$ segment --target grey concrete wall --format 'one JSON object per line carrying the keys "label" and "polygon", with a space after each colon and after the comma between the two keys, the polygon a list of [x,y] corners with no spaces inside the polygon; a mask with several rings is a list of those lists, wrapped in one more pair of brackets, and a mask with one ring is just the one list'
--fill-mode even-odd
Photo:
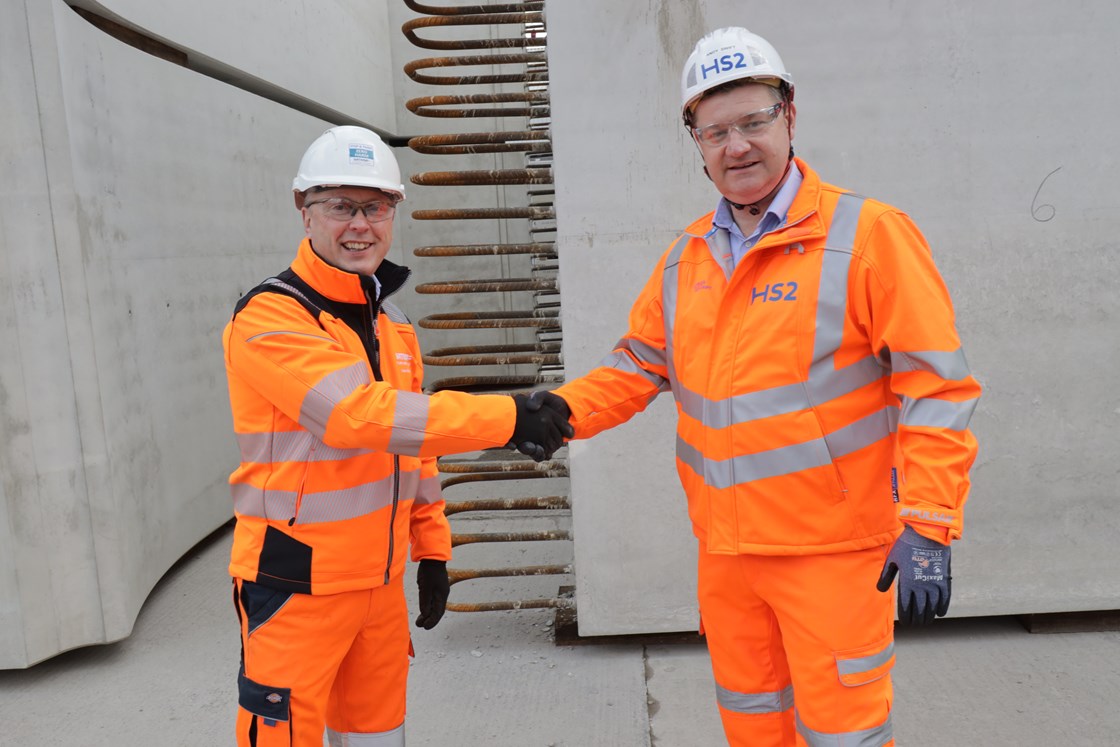
{"label": "grey concrete wall", "polygon": [[[219,336],[237,298],[261,279],[286,267],[303,232],[290,198],[291,177],[308,142],[330,125],[123,45],[86,23],[63,3],[8,0],[0,30],[0,118],[4,131],[0,157],[6,177],[0,196],[0,424],[0,668],[25,666],[69,648],[124,638],[154,583],[188,548],[231,516],[226,478],[236,463]],[[393,91],[382,60],[350,55],[362,31],[352,26],[363,18],[372,39],[386,32],[377,12],[350,18],[352,43],[333,58],[325,45],[315,63],[348,71],[354,96],[334,103],[371,115],[393,111]],[[255,20],[261,37],[296,34],[292,18],[261,13]],[[275,73],[304,72],[307,86],[314,84],[311,60],[291,53]],[[152,19],[189,32],[191,25],[170,11]],[[301,30],[311,38],[331,35],[308,14]],[[147,10],[147,4],[118,4],[123,12]]]}
{"label": "grey concrete wall", "polygon": [[[1115,609],[1120,578],[1107,570],[1120,523],[1114,508],[1120,495],[1120,399],[1112,373],[1120,363],[1120,298],[1113,290],[1120,263],[1115,227],[1120,216],[1113,180],[1116,158],[1113,121],[1120,108],[1118,88],[1108,82],[1120,57],[1112,36],[1120,24],[1120,6],[1101,0],[1068,5],[1041,1],[919,4],[881,0],[842,6],[820,0],[793,4],[737,1],[616,3],[570,0],[549,6],[549,37],[567,376],[574,377],[593,367],[625,329],[629,304],[666,246],[689,221],[714,207],[718,196],[700,171],[701,162],[679,123],[679,73],[696,38],[719,25],[744,25],[772,41],[796,79],[799,117],[795,147],[826,180],[895,205],[911,213],[928,238],[956,305],[960,331],[974,373],[986,389],[972,426],[981,444],[963,540],[955,547],[953,615]],[[659,401],[650,413],[570,450],[580,632],[599,634],[687,629],[695,627],[695,552],[674,467],[672,402]]]}

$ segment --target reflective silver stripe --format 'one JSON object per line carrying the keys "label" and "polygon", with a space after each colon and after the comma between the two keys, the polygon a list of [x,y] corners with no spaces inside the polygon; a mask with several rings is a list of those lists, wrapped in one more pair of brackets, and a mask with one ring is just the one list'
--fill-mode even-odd
{"label": "reflective silver stripe", "polygon": [[893,369],[901,371],[924,371],[932,373],[945,380],[961,380],[970,376],[970,369],[962,349],[958,348],[954,351],[921,351],[899,352],[891,351],[891,362]]}
{"label": "reflective silver stripe", "polygon": [[246,342],[252,342],[269,336],[284,335],[292,335],[312,338],[313,339],[324,340],[333,343],[337,342],[335,339],[325,335],[317,335],[299,331],[289,330],[272,330],[274,331],[265,332],[254,335],[246,339]]}
{"label": "reflective silver stripe", "polygon": [[675,396],[678,392],[679,380],[675,372],[673,349],[673,342],[678,292],[679,263],[685,247],[693,237],[685,232],[676,242],[666,257],[665,267],[663,271],[662,296],[662,311],[665,328],[665,347],[666,363],[669,381]]}
{"label": "reflective silver stripe", "polygon": [[739,713],[758,714],[783,712],[793,707],[794,701],[792,684],[779,691],[775,691],[755,693],[745,693],[729,690],[716,683],[717,702],[720,706],[727,710]]}
{"label": "reflective silver stripe", "polygon": [[824,439],[817,439],[776,449],[734,457],[726,460],[707,459],[697,450],[678,436],[676,452],[678,457],[702,477],[706,485],[719,489],[725,489],[741,483],[792,473],[827,464],[832,460]]}
{"label": "reflective silver stripe", "polygon": [[722,228],[714,228],[712,232],[705,237],[710,251],[723,270],[726,278],[730,280],[735,268],[734,260],[730,244],[729,232]]}
{"label": "reflective silver stripe", "polygon": [[[301,501],[297,521],[298,525],[351,519],[368,514],[392,504],[395,477],[391,475],[380,480],[344,489],[314,493],[305,493]],[[241,515],[277,519],[288,519],[296,514],[297,493],[293,491],[265,490],[247,484],[233,484],[231,488],[234,510]],[[411,470],[400,474],[400,496],[414,496],[419,483],[419,471]]]}
{"label": "reflective silver stripe", "polygon": [[724,400],[711,400],[678,384],[678,398],[683,412],[711,428],[718,429],[810,408],[813,402],[822,403],[850,393],[888,375],[874,357],[870,356],[858,362],[836,371],[821,371],[816,378],[804,383],[799,382],[735,396]]}
{"label": "reflective silver stripe", "polygon": [[849,194],[842,194],[839,199],[827,235],[818,293],[816,323],[812,364],[810,374],[812,380],[818,373],[818,368],[831,370],[833,366],[832,356],[840,348],[846,311],[849,271],[858,219],[864,203],[864,198]]}
{"label": "reflective silver stripe", "polygon": [[368,366],[363,362],[357,362],[347,368],[336,370],[325,376],[305,395],[301,408],[298,423],[322,441],[325,434],[326,425],[336,404],[358,388],[370,383]]}
{"label": "reflective silver stripe", "polygon": [[372,733],[360,733],[354,732],[340,733],[328,728],[326,729],[329,747],[405,747],[405,731],[404,724],[394,729],[386,732]]}
{"label": "reflective silver stripe", "polygon": [[240,449],[242,462],[264,464],[285,462],[324,461],[337,461],[372,452],[367,449],[340,449],[327,446],[306,430],[298,431],[281,431],[270,433],[238,433],[237,438]]}
{"label": "reflective silver stripe", "polygon": [[666,363],[666,354],[665,350],[655,348],[641,341],[630,338],[622,338],[615,346],[616,350],[621,349],[630,352],[634,358],[640,363],[652,366],[664,366]]}
{"label": "reflective silver stripe", "polygon": [[387,301],[382,301],[381,308],[391,322],[406,324],[410,323],[410,321],[405,313],[398,307]]}
{"label": "reflective silver stripe", "polygon": [[397,394],[391,436],[387,449],[390,453],[409,456],[418,456],[424,443],[429,413],[429,399],[427,395],[397,390]]}
{"label": "reflective silver stripe", "polygon": [[648,371],[638,365],[631,356],[619,350],[615,350],[599,362],[600,367],[614,368],[632,374],[640,376],[659,388],[667,388],[667,381],[657,374]]}
{"label": "reflective silver stripe", "polygon": [[963,431],[967,428],[974,410],[978,403],[978,398],[957,402],[929,398],[915,399],[903,396],[900,424],[908,426],[936,427],[959,431]]}
{"label": "reflective silver stripe", "polygon": [[885,438],[890,438],[892,431],[890,413],[897,409],[892,406],[888,406],[855,421],[825,436],[831,454],[833,458],[841,457],[873,444]]}
{"label": "reflective silver stripe", "polygon": [[893,640],[883,651],[864,657],[837,660],[837,666],[840,675],[864,674],[888,663],[894,655],[894,645]]}
{"label": "reflective silver stripe", "polygon": [[809,747],[881,747],[893,739],[893,730],[890,714],[883,724],[868,729],[841,733],[831,733],[819,732],[808,728],[802,721],[799,714],[795,712],[797,732],[805,741]]}
{"label": "reflective silver stripe", "polygon": [[734,457],[724,460],[706,459],[701,452],[678,436],[676,450],[677,456],[704,480],[705,484],[717,489],[724,489],[746,482],[794,473],[828,464],[834,459],[854,452],[890,436],[892,419],[890,412],[896,408],[885,407],[838,430],[825,437],[764,451]]}
{"label": "reflective silver stripe", "polygon": [[433,504],[443,500],[441,485],[441,481],[438,475],[420,480],[416,491],[415,500],[415,504]]}

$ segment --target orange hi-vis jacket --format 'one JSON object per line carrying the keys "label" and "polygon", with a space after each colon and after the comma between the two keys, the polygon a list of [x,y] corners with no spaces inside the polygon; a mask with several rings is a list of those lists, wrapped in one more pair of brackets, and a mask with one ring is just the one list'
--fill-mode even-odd
{"label": "orange hi-vis jacket", "polygon": [[672,389],[678,412],[676,459],[695,533],[711,553],[723,554],[818,554],[861,549],[889,543],[901,530],[900,519],[925,536],[946,543],[959,537],[977,443],[967,427],[980,393],[962,352],[949,296],[922,235],[904,212],[824,183],[801,159],[795,160],[805,178],[780,229],[764,236],[734,267],[727,232],[713,227],[711,213],[694,222],[664,255],[630,311],[630,329],[599,367],[555,390],[569,403],[577,438],[586,438],[629,419],[662,391]]}
{"label": "orange hi-vis jacket", "polygon": [[337,269],[318,258],[305,238],[289,271],[267,281],[242,298],[223,336],[233,420],[242,462],[230,478],[236,520],[230,575],[272,587],[301,593],[326,594],[377,587],[402,573],[410,540],[413,558],[450,559],[451,547],[435,456],[506,445],[514,429],[515,407],[511,397],[450,392],[421,395],[421,356],[414,330],[402,312],[384,299],[402,286],[410,271],[385,260],[376,272],[382,291],[376,299],[373,279]]}

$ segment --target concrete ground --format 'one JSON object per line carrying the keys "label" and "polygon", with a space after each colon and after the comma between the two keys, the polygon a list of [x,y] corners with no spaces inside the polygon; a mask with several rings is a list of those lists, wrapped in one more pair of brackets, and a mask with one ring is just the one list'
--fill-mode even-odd
{"label": "concrete ground", "polygon": [[[705,648],[695,643],[654,643],[638,640],[600,644],[558,645],[553,641],[554,613],[546,609],[515,612],[449,613],[435,630],[413,632],[416,655],[410,680],[409,747],[694,747],[725,744],[713,702],[713,688]],[[71,747],[127,746],[194,747],[232,744],[238,643],[225,568],[231,534],[227,527],[201,543],[167,574],[146,602],[130,639],[66,653],[29,669],[0,672],[0,745]],[[899,630],[897,648],[895,730],[898,745],[1031,745],[1120,745],[1120,632],[1030,634],[1013,618],[942,620],[924,630]]]}

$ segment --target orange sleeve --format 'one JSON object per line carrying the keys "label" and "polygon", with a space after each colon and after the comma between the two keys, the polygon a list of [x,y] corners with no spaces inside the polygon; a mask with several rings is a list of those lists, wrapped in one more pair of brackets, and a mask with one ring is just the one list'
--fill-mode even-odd
{"label": "orange sleeve", "polygon": [[338,448],[362,448],[420,457],[459,453],[506,445],[513,430],[516,415],[512,398],[498,395],[473,395],[452,390],[429,395],[398,389],[385,382],[372,380],[366,358],[349,351],[320,326],[294,299],[276,293],[261,293],[240,310],[227,328],[226,355],[229,370],[285,415],[303,426],[327,445]]}
{"label": "orange sleeve", "polygon": [[863,248],[852,289],[855,319],[870,339],[875,353],[891,362],[890,386],[899,403],[897,474],[900,519],[928,538],[947,543],[960,537],[963,529],[963,511],[970,489],[969,471],[977,455],[978,444],[967,424],[982,392],[979,383],[972,376],[962,349],[950,295],[935,265],[927,242],[907,215],[889,209],[876,217]]}
{"label": "orange sleeve", "polygon": [[621,424],[646,408],[659,393],[669,388],[662,296],[662,280],[665,256],[657,267],[632,306],[629,319],[629,329],[599,366],[582,376],[567,382],[554,391],[568,403],[572,413],[571,422],[578,438],[588,438],[602,431]]}

